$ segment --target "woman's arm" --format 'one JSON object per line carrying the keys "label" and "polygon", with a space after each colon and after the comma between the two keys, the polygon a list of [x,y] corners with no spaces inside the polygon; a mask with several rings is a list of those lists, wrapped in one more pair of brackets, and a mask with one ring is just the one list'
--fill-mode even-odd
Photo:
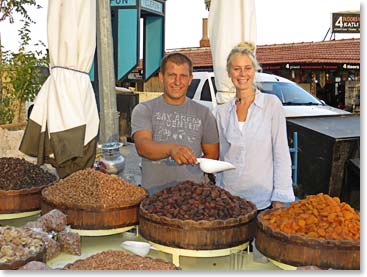
{"label": "woman's arm", "polygon": [[293,190],[292,181],[292,167],[287,136],[286,125],[286,120],[283,108],[279,100],[280,99],[275,98],[273,105],[272,132],[273,158],[274,176],[273,175],[274,183],[274,188],[272,198],[271,200],[274,201],[276,206],[280,204],[276,202],[291,202],[295,199]]}

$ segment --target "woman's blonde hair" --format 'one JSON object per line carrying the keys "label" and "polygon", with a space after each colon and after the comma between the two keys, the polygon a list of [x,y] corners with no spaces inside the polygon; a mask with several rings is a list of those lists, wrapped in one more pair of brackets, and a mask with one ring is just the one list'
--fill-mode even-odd
{"label": "woman's blonde hair", "polygon": [[255,69],[255,71],[261,71],[262,69],[259,63],[256,58],[256,57],[254,53],[255,47],[252,43],[246,42],[241,42],[232,49],[227,58],[227,64],[226,66],[228,74],[230,71],[231,64],[234,57],[240,54],[243,55],[247,55],[250,59]]}

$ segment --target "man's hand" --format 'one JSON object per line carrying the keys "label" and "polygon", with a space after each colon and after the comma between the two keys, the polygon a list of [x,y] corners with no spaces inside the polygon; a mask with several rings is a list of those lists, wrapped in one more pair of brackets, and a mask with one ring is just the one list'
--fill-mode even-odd
{"label": "man's hand", "polygon": [[192,150],[184,145],[178,144],[167,144],[153,141],[152,132],[145,130],[140,130],[142,131],[137,131],[134,135],[135,146],[139,155],[148,159],[153,160],[159,160],[164,159],[170,157],[179,165],[184,164],[188,164],[195,165],[197,162],[196,157]]}
{"label": "man's hand", "polygon": [[188,164],[195,165],[197,162],[195,154],[193,153],[191,149],[183,145],[175,144],[171,146],[171,148],[169,153],[171,158],[175,160],[177,164]]}

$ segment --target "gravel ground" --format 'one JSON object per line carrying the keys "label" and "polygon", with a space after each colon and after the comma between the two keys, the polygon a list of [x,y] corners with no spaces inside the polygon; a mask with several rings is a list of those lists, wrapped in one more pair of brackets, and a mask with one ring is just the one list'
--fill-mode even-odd
{"label": "gravel ground", "polygon": [[141,184],[141,170],[139,166],[140,161],[141,163],[141,158],[138,156],[134,143],[131,143],[127,142],[120,148],[120,152],[125,158],[125,166],[124,171],[120,172],[119,176],[129,182],[135,184]]}

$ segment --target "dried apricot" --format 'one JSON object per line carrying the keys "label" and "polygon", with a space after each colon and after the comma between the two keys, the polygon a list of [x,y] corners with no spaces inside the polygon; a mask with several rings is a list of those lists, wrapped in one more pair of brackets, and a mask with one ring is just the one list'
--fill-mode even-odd
{"label": "dried apricot", "polygon": [[304,227],[306,223],[303,219],[299,219],[298,221],[298,225],[302,227]]}
{"label": "dried apricot", "polygon": [[321,239],[344,240],[360,240],[360,213],[355,211],[349,204],[340,201],[339,197],[332,197],[322,193],[315,195],[309,195],[304,199],[294,202],[287,209],[278,209],[271,213],[270,212],[271,217],[264,217],[264,220],[269,222],[274,229],[280,230],[288,234],[293,234],[295,233],[303,235],[307,237],[313,237]]}

